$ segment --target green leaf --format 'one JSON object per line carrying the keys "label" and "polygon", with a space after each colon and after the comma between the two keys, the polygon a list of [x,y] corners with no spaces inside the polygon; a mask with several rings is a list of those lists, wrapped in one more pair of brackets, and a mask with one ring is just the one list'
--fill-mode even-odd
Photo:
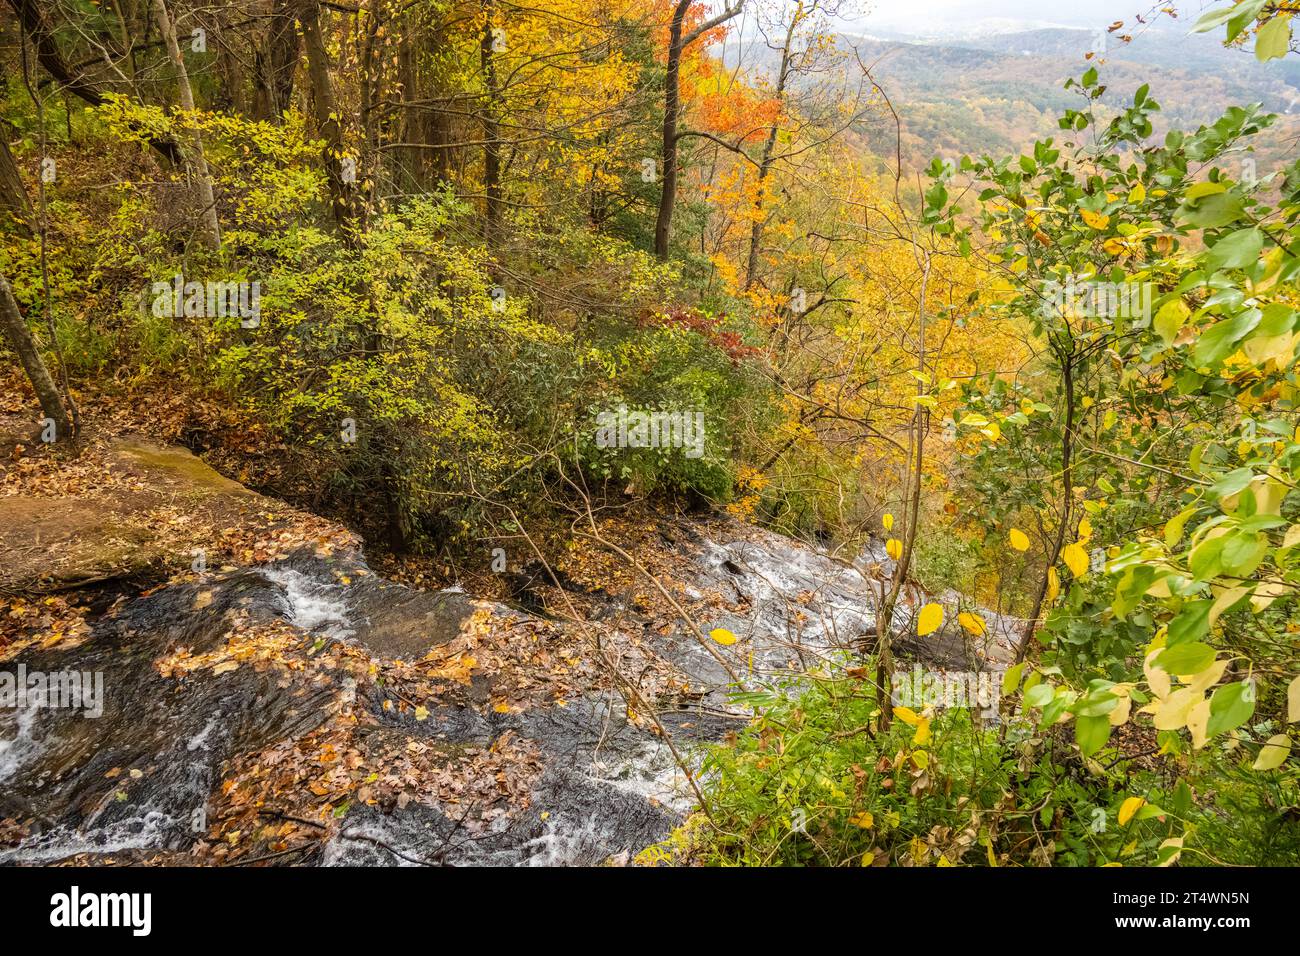
{"label": "green leaf", "polygon": [[1265,239],[1257,228],[1246,228],[1234,232],[1216,242],[1209,250],[1207,257],[1207,266],[1213,270],[1237,268],[1244,268],[1256,262],[1262,251]]}
{"label": "green leaf", "polygon": [[1107,716],[1098,716],[1090,717],[1084,716],[1075,718],[1075,730],[1076,740],[1084,757],[1091,756],[1104,746],[1110,736],[1111,726]]}
{"label": "green leaf", "polygon": [[1170,674],[1179,675],[1190,675],[1199,673],[1214,663],[1216,656],[1215,649],[1201,642],[1192,642],[1166,648],[1153,662],[1156,666]]}
{"label": "green leaf", "polygon": [[1209,10],[1200,17],[1193,26],[1192,31],[1197,33],[1206,32],[1225,23],[1236,15],[1239,9],[1237,5],[1229,4],[1230,5]]}
{"label": "green leaf", "polygon": [[1186,604],[1175,619],[1169,624],[1167,639],[1168,645],[1170,647],[1197,641],[1209,631],[1209,613],[1213,602],[1209,600],[1200,600]]}
{"label": "green leaf", "polygon": [[1249,576],[1262,561],[1268,550],[1268,541],[1265,535],[1255,532],[1248,532],[1238,529],[1224,536],[1224,543],[1221,551],[1220,560],[1223,573],[1241,578]]}
{"label": "green leaf", "polygon": [[1226,192],[1217,192],[1192,202],[1185,203],[1178,210],[1179,217],[1188,225],[1194,228],[1215,228],[1227,225],[1239,219],[1243,211],[1243,200],[1238,194]]}
{"label": "green leaf", "polygon": [[1267,0],[1243,0],[1233,9],[1233,14],[1227,22],[1227,27],[1225,37],[1226,42],[1232,42],[1249,26],[1253,23],[1259,13],[1263,8]]}
{"label": "green leaf", "polygon": [[1026,663],[1022,661],[1007,670],[1003,677],[1001,690],[1002,696],[1008,696],[1018,688]]}
{"label": "green leaf", "polygon": [[1235,317],[1218,322],[1201,334],[1193,351],[1194,360],[1198,366],[1212,366],[1218,364],[1235,350],[1236,343],[1260,322],[1262,315],[1260,310],[1251,308],[1244,311]]}
{"label": "green leaf", "polygon": [[1164,540],[1167,547],[1171,548],[1181,539],[1186,523],[1198,510],[1198,506],[1192,505],[1182,511],[1167,523],[1164,530]]}
{"label": "green leaf", "polygon": [[1055,695],[1055,690],[1053,686],[1049,684],[1044,683],[1035,685],[1027,690],[1024,695],[1024,700],[1027,705],[1033,707],[1042,707],[1053,699]]}
{"label": "green leaf", "polygon": [[1221,569],[1221,561],[1224,542],[1224,536],[1210,537],[1205,538],[1193,548],[1190,557],[1190,568],[1197,579],[1204,581],[1217,577]]}
{"label": "green leaf", "polygon": [[1283,57],[1289,50],[1292,31],[1289,16],[1275,16],[1259,29],[1256,39],[1255,51],[1256,59],[1262,62]]}
{"label": "green leaf", "polygon": [[1220,686],[1211,697],[1210,716],[1207,733],[1211,736],[1234,729],[1248,720],[1253,713],[1255,704],[1253,687],[1245,681]]}
{"label": "green leaf", "polygon": [[1250,468],[1244,467],[1235,470],[1224,475],[1210,487],[1209,492],[1220,500],[1238,493],[1247,487],[1253,480],[1255,476],[1254,471]]}

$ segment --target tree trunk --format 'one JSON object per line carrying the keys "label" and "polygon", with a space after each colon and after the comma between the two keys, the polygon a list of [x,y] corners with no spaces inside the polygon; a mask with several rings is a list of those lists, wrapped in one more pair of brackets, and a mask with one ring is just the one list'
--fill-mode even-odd
{"label": "tree trunk", "polygon": [[308,73],[317,128],[325,143],[323,158],[327,173],[333,217],[344,239],[350,244],[356,239],[356,215],[350,199],[350,190],[343,173],[344,146],[341,125],[338,119],[329,70],[329,62],[319,23],[319,0],[307,0],[300,15],[308,63]]}
{"label": "tree trunk", "polygon": [[1014,663],[1018,664],[1026,658],[1044,606],[1047,600],[1051,570],[1057,565],[1064,547],[1066,533],[1072,523],[1073,481],[1073,449],[1076,411],[1074,393],[1075,356],[1072,345],[1069,350],[1060,349],[1065,400],[1065,419],[1062,434],[1061,507],[1060,519],[1048,558],[1046,568],[1016,651]]}
{"label": "tree trunk", "polygon": [[256,54],[256,84],[254,109],[256,118],[278,124],[282,122],[283,112],[290,107],[293,93],[294,76],[301,50],[301,41],[289,0],[275,0],[271,15],[272,19],[262,47]]}
{"label": "tree trunk", "polygon": [[500,124],[497,113],[499,96],[493,50],[493,4],[490,0],[486,5],[487,15],[480,43],[480,57],[486,90],[487,102],[482,114],[482,121],[484,136],[484,184],[485,198],[484,241],[490,251],[496,248],[500,234],[502,213]]}
{"label": "tree trunk", "polygon": [[661,260],[667,260],[671,233],[671,226],[677,190],[677,148],[679,139],[678,124],[680,105],[680,62],[683,51],[704,34],[733,18],[741,12],[744,0],[739,0],[734,7],[729,5],[720,13],[699,25],[683,37],[685,17],[693,0],[678,0],[673,12],[670,28],[666,68],[665,110],[661,143],[662,186],[655,232],[655,254]]}
{"label": "tree trunk", "polygon": [[692,0],[678,0],[670,26],[666,68],[665,109],[662,130],[661,153],[661,194],[655,229],[654,247],[656,256],[662,260],[667,260],[677,185],[678,114],[680,106],[680,61],[684,44],[682,40],[683,20]]}
{"label": "tree trunk", "polygon": [[0,327],[7,341],[18,357],[35,391],[45,416],[54,423],[54,435],[56,442],[72,438],[73,431],[67,411],[57,388],[40,354],[32,334],[24,320],[6,278],[0,274]]}
{"label": "tree trunk", "polygon": [[[196,130],[193,135],[192,141],[194,181],[197,201],[201,207],[202,237],[205,244],[212,250],[220,247],[220,230],[212,181],[206,160],[200,133]],[[183,109],[192,114],[196,109],[188,74],[173,25],[166,8],[164,0],[152,0],[152,11],[177,76],[178,93]]]}
{"label": "tree trunk", "polygon": [[368,219],[375,207],[382,170],[380,143],[380,121],[376,115],[384,98],[384,58],[381,45],[387,42],[380,39],[381,17],[381,4],[372,4],[366,10],[366,23],[360,68],[361,127],[363,139],[363,157],[366,161],[365,174],[354,197],[359,203],[362,216]]}
{"label": "tree trunk", "polygon": [[4,209],[11,218],[20,234],[27,236],[31,235],[32,209],[16,163],[4,138],[0,135],[0,208]]}
{"label": "tree trunk", "polygon": [[791,57],[790,52],[796,28],[800,21],[798,12],[792,15],[783,48],[775,95],[777,103],[777,113],[764,144],[757,175],[758,179],[755,200],[755,217],[752,223],[744,289],[749,290],[756,278],[761,244],[765,225],[763,189],[774,163],[775,146],[779,131],[778,123],[785,106],[785,92],[791,67]]}
{"label": "tree trunk", "polygon": [[[907,524],[901,551],[896,563],[889,591],[881,607],[877,622],[877,682],[882,729],[888,729],[892,719],[891,695],[892,691],[892,624],[899,595],[907,579],[918,529],[924,458],[924,442],[927,429],[928,411],[923,404],[917,403],[914,410],[913,425],[914,459],[909,463],[910,469],[906,519]],[[917,370],[923,377],[926,373],[926,297],[931,265],[930,257],[926,253],[923,263],[918,302],[918,341]],[[924,395],[925,386],[918,377],[917,396]]]}

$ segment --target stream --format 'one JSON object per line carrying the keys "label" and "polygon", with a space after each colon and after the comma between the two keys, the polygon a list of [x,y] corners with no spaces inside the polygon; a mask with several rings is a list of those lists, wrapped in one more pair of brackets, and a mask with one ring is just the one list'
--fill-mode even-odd
{"label": "stream", "polygon": [[[89,637],[76,646],[25,650],[0,669],[49,674],[71,671],[103,674],[103,716],[68,707],[0,708],[0,864],[183,862],[198,844],[224,853],[247,833],[230,820],[301,820],[278,861],[327,865],[584,865],[627,861],[668,834],[696,803],[660,728],[669,733],[683,759],[698,766],[700,746],[743,726],[744,715],[730,706],[720,654],[747,684],[772,683],[870,634],[875,616],[863,569],[889,559],[870,550],[848,565],[783,537],[733,522],[666,519],[683,600],[720,594],[703,626],[730,629],[737,645],[709,649],[679,620],[668,630],[621,606],[615,630],[633,642],[639,667],[676,674],[691,693],[658,700],[657,724],[628,718],[626,703],[607,681],[585,679],[509,707],[503,694],[532,683],[523,665],[443,679],[420,711],[392,707],[406,677],[465,643],[470,629],[501,636],[474,660],[541,660],[563,673],[572,630],[512,607],[476,600],[458,589],[421,591],[380,579],[356,550],[324,556],[306,550],[279,561],[169,584],[150,591],[98,597]],[[310,809],[278,810],[255,788],[297,754],[318,752],[356,764],[345,798],[330,793]],[[972,666],[970,649],[951,637],[931,643],[928,657],[944,667]],[[991,642],[977,656],[995,660],[1006,652],[1016,622],[991,615]],[[342,777],[336,772],[311,784],[319,793]]]}

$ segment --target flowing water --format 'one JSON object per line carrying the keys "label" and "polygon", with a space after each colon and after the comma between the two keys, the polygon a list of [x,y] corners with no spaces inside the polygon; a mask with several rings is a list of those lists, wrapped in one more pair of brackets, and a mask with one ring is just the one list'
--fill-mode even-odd
{"label": "flowing water", "polygon": [[[278,625],[311,649],[338,644],[361,649],[374,660],[411,661],[454,639],[481,604],[459,590],[420,592],[381,579],[369,571],[359,553],[323,558],[309,554],[128,597],[93,621],[91,637],[76,647],[29,650],[3,666],[50,673],[68,669],[103,673],[106,695],[102,717],[49,707],[0,710],[0,817],[25,823],[25,835],[0,844],[0,863],[36,864],[69,858],[132,860],[160,852],[186,853],[205,832],[212,800],[235,758],[312,733],[345,708],[359,708],[370,740],[489,750],[508,735],[536,749],[537,772],[526,807],[471,833],[435,803],[415,801],[396,808],[355,802],[309,860],[327,865],[416,863],[558,865],[624,860],[665,836],[694,804],[684,776],[663,738],[629,722],[618,694],[595,691],[561,705],[500,714],[472,695],[433,706],[426,721],[398,721],[384,710],[381,699],[343,668],[198,668],[178,679],[157,665],[184,647],[192,657],[215,651],[229,638],[234,620],[251,629]],[[753,531],[720,539],[681,521],[672,529],[689,595],[709,590],[735,598],[736,612],[720,612],[708,625],[726,627],[746,641],[731,665],[753,683],[769,681],[861,640],[874,626],[869,580],[857,569],[775,535]],[[683,626],[663,635],[646,627],[655,652],[706,691],[696,709],[661,715],[679,750],[698,762],[697,742],[715,740],[739,725],[725,698],[726,672]],[[524,613],[497,606],[494,613],[523,619]]]}

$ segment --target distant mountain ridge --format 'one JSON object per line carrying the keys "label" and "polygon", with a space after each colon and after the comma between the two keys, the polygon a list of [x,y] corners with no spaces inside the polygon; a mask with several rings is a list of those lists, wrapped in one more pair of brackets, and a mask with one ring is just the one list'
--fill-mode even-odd
{"label": "distant mountain ridge", "polygon": [[[1061,135],[1055,120],[1065,108],[1079,108],[1080,97],[1063,87],[1065,80],[1095,65],[1108,89],[1102,108],[1116,108],[1145,83],[1162,109],[1156,120],[1158,136],[1171,127],[1190,129],[1214,121],[1229,105],[1259,102],[1269,111],[1284,114],[1257,146],[1261,172],[1294,156],[1295,143],[1300,134],[1300,62],[1289,60],[1259,64],[1249,50],[1225,49],[1213,36],[1189,35],[1182,26],[1131,27],[1133,42],[1123,42],[1124,29],[1113,33],[1065,26],[930,39],[871,30],[869,22],[858,32],[844,35],[844,42],[854,44],[902,118],[904,149],[909,166],[923,165],[932,155],[954,156],[966,153],[1013,153],[1022,151],[1036,138]],[[893,144],[892,124],[876,118],[864,130],[870,149],[873,142]],[[749,64],[769,62],[770,53],[749,44],[740,53]],[[1103,38],[1106,49],[1100,55],[1085,57]]]}

